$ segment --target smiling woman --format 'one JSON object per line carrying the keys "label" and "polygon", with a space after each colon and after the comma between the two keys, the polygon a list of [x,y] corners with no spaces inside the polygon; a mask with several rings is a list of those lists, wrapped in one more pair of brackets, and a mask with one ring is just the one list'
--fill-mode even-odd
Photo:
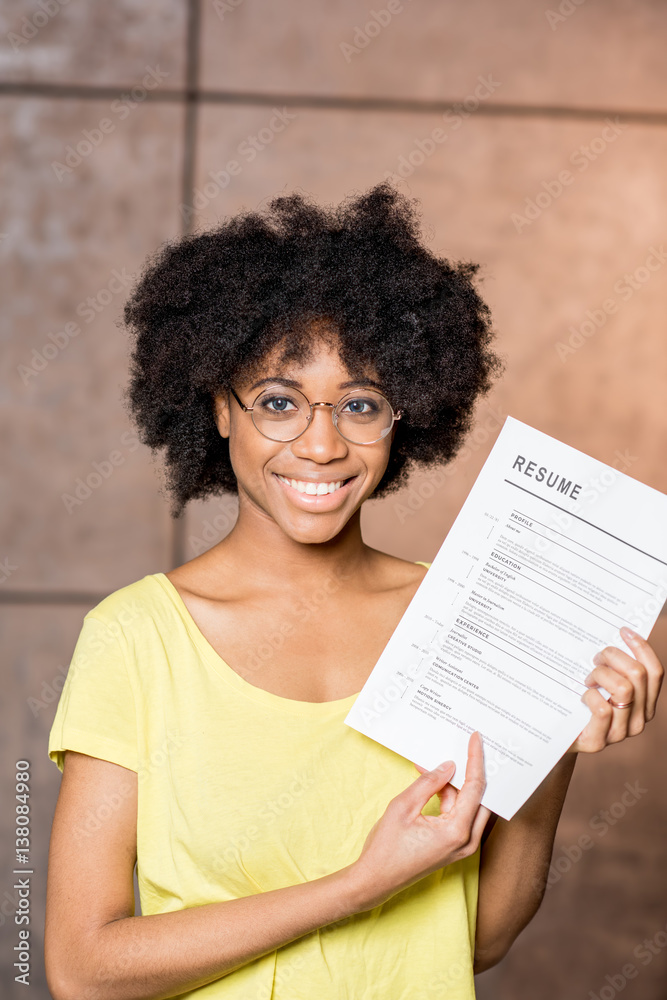
{"label": "smiling woman", "polygon": [[[465,783],[456,791],[451,761],[415,778],[415,765],[342,722],[429,568],[366,546],[361,531],[362,504],[403,486],[413,465],[449,462],[463,442],[476,402],[502,368],[492,349],[488,309],[472,286],[476,264],[449,264],[420,244],[413,208],[387,183],[328,211],[297,195],[273,199],[266,212],[237,215],[218,228],[165,245],[151,259],[125,307],[125,319],[135,338],[127,398],[142,441],[165,455],[175,518],[193,497],[237,493],[239,516],[229,535],[206,552],[167,573],[155,572],[109,595],[86,615],[51,732],[48,753],[64,773],[51,837],[46,930],[46,971],[54,1000],[154,1000],[181,995],[229,999],[407,998],[436,989],[453,1000],[472,1000],[475,973],[497,963],[535,912],[544,893],[555,831],[577,750],[595,750],[641,730],[654,711],[662,668],[643,639],[634,659],[616,649],[590,675],[620,701],[621,717],[592,689],[585,695],[594,715],[582,736],[510,823],[496,819],[480,804],[485,785],[482,738],[472,734]],[[142,914],[135,916],[132,874],[136,863]]]}

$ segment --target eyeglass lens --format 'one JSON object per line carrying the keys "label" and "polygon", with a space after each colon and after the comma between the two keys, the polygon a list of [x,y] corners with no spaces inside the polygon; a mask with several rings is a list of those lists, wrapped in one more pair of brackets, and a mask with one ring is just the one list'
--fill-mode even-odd
{"label": "eyeglass lens", "polygon": [[[301,392],[291,387],[275,385],[269,388],[258,397],[253,406],[252,417],[256,427],[264,435],[274,440],[285,441],[293,439],[307,429],[311,413],[309,402]],[[333,413],[335,423],[339,431],[345,438],[354,443],[371,443],[380,439],[388,433],[393,423],[393,414],[391,406],[384,396],[370,389],[360,389],[352,392],[339,401]]]}

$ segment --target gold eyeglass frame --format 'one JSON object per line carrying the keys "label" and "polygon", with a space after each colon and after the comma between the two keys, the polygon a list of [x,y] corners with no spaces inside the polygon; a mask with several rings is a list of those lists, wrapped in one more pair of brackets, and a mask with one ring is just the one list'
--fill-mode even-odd
{"label": "gold eyeglass frame", "polygon": [[[392,421],[384,434],[370,442],[363,442],[353,441],[341,432],[338,426],[338,407],[360,390],[354,390],[346,394],[335,404],[323,401],[311,403],[302,391],[276,382],[275,386],[270,385],[262,389],[255,398],[252,406],[246,406],[231,386],[230,390],[243,412],[250,413],[253,424],[260,434],[266,438],[281,443],[288,443],[298,439],[311,425],[314,406],[326,406],[331,407],[332,422],[340,435],[348,442],[359,445],[373,444],[383,440],[391,431],[395,422],[403,416],[403,410],[395,411],[386,396],[377,389],[371,388],[371,391],[385,399],[392,415]],[[252,415],[259,398],[273,388],[288,389],[299,393],[306,401],[310,408],[310,413],[307,419],[307,424],[301,432],[292,438],[284,439],[273,438],[263,432],[257,425]]]}

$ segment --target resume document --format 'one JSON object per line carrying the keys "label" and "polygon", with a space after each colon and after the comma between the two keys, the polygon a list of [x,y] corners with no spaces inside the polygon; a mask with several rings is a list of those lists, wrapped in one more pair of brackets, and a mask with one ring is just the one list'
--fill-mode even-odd
{"label": "resume document", "polygon": [[586,726],[591,712],[581,700],[594,653],[611,644],[633,655],[617,631],[624,623],[647,638],[667,598],[667,496],[509,416],[451,530],[344,722],[428,770],[449,758],[457,764],[451,783],[459,789],[464,779],[469,735],[477,729],[483,738],[487,787],[482,803],[505,820],[515,814]]}

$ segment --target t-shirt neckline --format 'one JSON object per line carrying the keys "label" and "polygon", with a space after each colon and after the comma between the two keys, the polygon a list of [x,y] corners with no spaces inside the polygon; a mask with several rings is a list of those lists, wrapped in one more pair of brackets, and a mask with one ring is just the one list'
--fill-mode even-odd
{"label": "t-shirt neckline", "polygon": [[[267,706],[280,708],[302,715],[311,715],[334,714],[350,708],[361,691],[355,692],[343,698],[320,702],[312,702],[286,698],[252,684],[235,671],[218,653],[205,637],[194,620],[176,587],[162,571],[151,575],[162,587],[171,600],[196,645],[215,673],[241,693]],[[428,565],[420,560],[415,564]]]}

